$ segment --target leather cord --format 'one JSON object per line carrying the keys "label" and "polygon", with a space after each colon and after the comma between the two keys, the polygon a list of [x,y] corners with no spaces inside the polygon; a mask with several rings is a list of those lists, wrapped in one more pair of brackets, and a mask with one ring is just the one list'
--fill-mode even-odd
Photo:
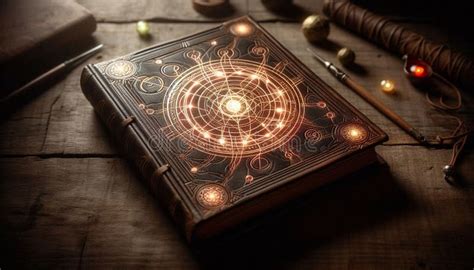
{"label": "leather cord", "polygon": [[[428,141],[428,144],[433,145],[440,145],[452,147],[452,151],[451,158],[447,166],[454,169],[456,162],[466,143],[468,136],[472,131],[469,130],[465,123],[460,117],[453,115],[456,112],[462,107],[462,99],[461,94],[458,88],[440,75],[436,73],[433,73],[433,77],[437,79],[448,87],[453,90],[456,101],[455,105],[450,105],[445,102],[446,97],[441,94],[436,102],[429,92],[425,92],[425,97],[428,103],[437,110],[447,114],[457,122],[457,127],[447,136],[436,135],[435,140]],[[445,178],[451,176],[445,174]]]}

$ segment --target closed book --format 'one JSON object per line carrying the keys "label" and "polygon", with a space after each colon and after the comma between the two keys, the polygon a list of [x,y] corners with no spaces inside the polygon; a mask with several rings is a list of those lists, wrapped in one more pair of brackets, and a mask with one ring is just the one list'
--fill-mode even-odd
{"label": "closed book", "polygon": [[151,47],[108,61],[87,66],[82,72],[81,85],[84,93],[127,157],[139,171],[142,177],[190,242],[208,239],[269,210],[301,196],[311,190],[375,162],[377,157],[374,147],[387,139],[386,134],[352,106],[302,63],[250,17],[242,17],[203,32]]}
{"label": "closed book", "polygon": [[0,4],[0,99],[5,97],[31,80],[66,60],[73,55],[78,55],[77,51],[84,40],[89,38],[96,28],[96,21],[90,12],[74,1],[70,0],[2,0]]}

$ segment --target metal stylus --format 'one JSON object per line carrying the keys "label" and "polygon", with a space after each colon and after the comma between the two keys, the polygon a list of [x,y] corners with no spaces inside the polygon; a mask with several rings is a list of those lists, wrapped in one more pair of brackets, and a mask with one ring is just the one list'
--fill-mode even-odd
{"label": "metal stylus", "polygon": [[380,101],[363,87],[352,79],[345,73],[330,62],[324,59],[320,56],[313,50],[309,48],[306,49],[321,63],[329,70],[331,74],[348,87],[355,92],[370,104],[405,131],[411,136],[422,144],[426,144],[427,142],[426,138],[416,129],[407,122],[397,114]]}
{"label": "metal stylus", "polygon": [[42,82],[43,82],[54,76],[59,74],[64,71],[75,66],[83,61],[88,57],[98,52],[103,46],[102,44],[96,46],[91,49],[84,52],[79,55],[64,62],[51,69],[37,77],[23,86],[17,89],[4,98],[0,99],[0,108],[13,102],[21,97],[28,95],[33,88]]}

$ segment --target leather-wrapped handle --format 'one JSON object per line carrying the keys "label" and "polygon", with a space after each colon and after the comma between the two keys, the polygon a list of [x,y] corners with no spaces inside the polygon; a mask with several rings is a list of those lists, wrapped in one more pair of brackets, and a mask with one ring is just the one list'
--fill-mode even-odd
{"label": "leather-wrapped handle", "polygon": [[324,13],[335,22],[355,32],[389,50],[402,55],[408,54],[414,56],[423,60],[431,65],[433,69],[455,83],[469,87],[474,87],[474,62],[461,53],[452,51],[446,45],[437,43],[426,39],[422,36],[395,23],[382,16],[377,15],[349,2],[345,0],[325,0],[323,9]]}

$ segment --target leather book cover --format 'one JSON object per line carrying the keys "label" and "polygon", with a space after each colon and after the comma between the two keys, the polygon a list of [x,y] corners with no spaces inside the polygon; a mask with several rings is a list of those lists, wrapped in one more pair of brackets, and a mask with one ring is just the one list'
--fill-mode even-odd
{"label": "leather book cover", "polygon": [[224,23],[218,27],[173,41],[155,46],[108,61],[88,66],[83,71],[81,85],[84,93],[128,157],[141,173],[143,178],[190,241],[205,239],[319,186],[367,165],[375,160],[374,146],[388,139],[385,134],[312,72],[250,17],[243,17]]}
{"label": "leather book cover", "polygon": [[77,42],[90,36],[96,30],[96,21],[89,11],[74,1],[70,0],[2,0],[0,6],[0,98],[4,97],[42,73],[64,61],[68,51],[74,51],[77,46]]}

